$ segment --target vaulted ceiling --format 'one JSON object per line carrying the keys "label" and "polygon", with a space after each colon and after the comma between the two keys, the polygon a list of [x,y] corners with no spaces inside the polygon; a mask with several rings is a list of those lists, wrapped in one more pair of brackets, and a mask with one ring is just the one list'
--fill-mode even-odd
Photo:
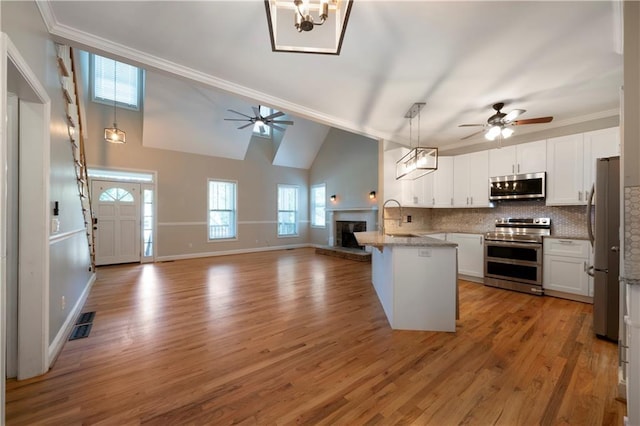
{"label": "vaulted ceiling", "polygon": [[[419,129],[420,145],[450,149],[470,147],[483,141],[482,134],[461,141],[476,129],[457,127],[464,123],[485,123],[495,102],[506,102],[504,110],[525,109],[522,119],[553,115],[552,123],[516,127],[518,134],[617,115],[622,82],[621,15],[618,1],[561,2],[493,1],[354,1],[340,56],[272,52],[263,1],[58,1],[38,2],[49,31],[60,41],[134,63],[156,73],[155,80],[166,79],[165,91],[173,87],[182,93],[182,103],[194,102],[206,110],[197,120],[206,120],[206,128],[237,144],[238,131],[232,122],[224,121],[228,108],[249,112],[258,102],[286,112],[295,123],[282,140],[276,157],[291,166],[308,167],[319,146],[313,135],[325,135],[328,125],[374,138],[415,146]],[[414,121],[412,136],[405,114],[413,102],[426,102],[418,129]],[[300,163],[295,162],[297,148],[302,150]],[[158,94],[158,99],[172,96],[168,91]],[[193,145],[192,152],[207,149]]]}

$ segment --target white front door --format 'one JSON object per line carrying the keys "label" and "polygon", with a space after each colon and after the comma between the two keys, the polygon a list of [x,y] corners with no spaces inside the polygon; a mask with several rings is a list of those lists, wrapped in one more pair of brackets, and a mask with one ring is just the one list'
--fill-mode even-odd
{"label": "white front door", "polygon": [[97,218],[96,243],[96,265],[103,265],[136,262],[140,262],[140,184],[114,181],[92,180],[92,204]]}

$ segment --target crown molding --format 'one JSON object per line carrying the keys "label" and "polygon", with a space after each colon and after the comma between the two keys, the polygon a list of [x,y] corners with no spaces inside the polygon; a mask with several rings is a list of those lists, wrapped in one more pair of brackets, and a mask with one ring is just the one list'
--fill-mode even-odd
{"label": "crown molding", "polygon": [[147,53],[68,26],[59,22],[51,6],[51,0],[42,0],[36,2],[48,31],[58,42],[65,43],[93,52],[103,52],[144,68],[157,70],[203,84],[243,98],[250,102],[255,102],[305,118],[332,127],[338,128],[375,139],[392,139],[393,135],[375,130],[367,126],[358,125],[338,117],[322,113],[299,104],[288,101],[214,76]]}

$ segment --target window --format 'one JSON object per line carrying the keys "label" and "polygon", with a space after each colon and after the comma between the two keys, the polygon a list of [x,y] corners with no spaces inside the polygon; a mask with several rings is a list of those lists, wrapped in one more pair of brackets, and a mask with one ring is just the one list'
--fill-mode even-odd
{"label": "window", "polygon": [[311,226],[318,227],[326,227],[326,217],[325,213],[326,205],[326,184],[319,184],[311,186]]}
{"label": "window", "polygon": [[153,189],[144,189],[143,192],[143,256],[148,257],[153,256]]}
{"label": "window", "polygon": [[[272,137],[271,136],[271,127],[263,124],[264,123],[255,123],[253,129],[253,135],[268,138]],[[261,105],[259,108],[259,112],[261,117],[267,117],[275,112],[270,108]]]}
{"label": "window", "polygon": [[99,201],[104,202],[111,202],[115,201],[126,202],[134,202],[134,198],[132,194],[126,190],[122,188],[109,188],[101,193],[99,197]]}
{"label": "window", "polygon": [[92,101],[113,105],[114,100],[118,106],[130,109],[138,110],[140,109],[142,70],[136,67],[107,58],[96,55],[91,55],[92,97]]}
{"label": "window", "polygon": [[278,236],[294,236],[298,235],[297,223],[298,203],[298,187],[290,185],[278,185]]}
{"label": "window", "polygon": [[209,180],[208,185],[208,199],[209,213],[208,217],[209,235],[209,240],[231,239],[236,237],[236,201],[237,183],[228,181],[221,181]]}

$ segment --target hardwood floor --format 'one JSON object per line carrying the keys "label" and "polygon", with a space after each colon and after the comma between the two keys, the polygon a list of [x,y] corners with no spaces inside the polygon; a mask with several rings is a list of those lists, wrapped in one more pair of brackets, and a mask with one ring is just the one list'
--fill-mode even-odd
{"label": "hardwood floor", "polygon": [[460,316],[455,333],[391,331],[371,284],[371,264],[314,254],[313,248],[292,250],[141,265],[102,267],[84,311],[97,311],[89,338],[69,341],[49,373],[35,379],[7,382],[7,424],[292,424],[296,423],[344,425],[379,424],[454,425],[621,424],[626,405],[615,400],[617,377],[617,345],[593,337],[591,305],[547,297],[537,297],[460,281]]}

